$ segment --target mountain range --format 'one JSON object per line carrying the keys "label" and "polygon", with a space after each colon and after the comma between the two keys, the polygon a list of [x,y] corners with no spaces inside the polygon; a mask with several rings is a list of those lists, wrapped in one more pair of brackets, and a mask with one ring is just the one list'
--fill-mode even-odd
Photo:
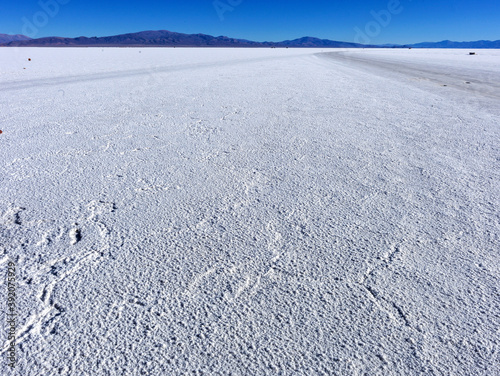
{"label": "mountain range", "polygon": [[0,45],[1,46],[52,47],[65,47],[78,46],[83,47],[124,46],[159,47],[163,46],[168,47],[349,47],[353,48],[366,46],[354,43],[341,42],[308,37],[297,39],[292,41],[274,42],[258,42],[221,36],[216,37],[204,34],[185,34],[162,30],[158,31],[148,31],[103,37],[80,37],[74,38],[52,37],[24,40],[14,40]]}
{"label": "mountain range", "polygon": [[312,47],[319,48],[358,48],[371,47],[418,48],[500,48],[500,40],[494,41],[459,42],[446,41],[438,42],[432,42],[404,45],[366,45],[308,37],[278,42],[258,42],[242,39],[238,39],[221,36],[216,37],[204,34],[185,34],[162,30],[157,31],[147,31],[102,37],[79,37],[75,38],[53,37],[47,37],[34,39],[21,35],[14,35],[0,34],[0,46],[11,47],[118,47],[217,47],[279,47],[302,48]]}
{"label": "mountain range", "polygon": [[469,48],[482,49],[486,48],[489,49],[500,49],[500,40],[494,41],[487,41],[485,40],[469,42],[457,42],[447,40],[439,42],[430,42],[418,43],[411,46],[417,48],[453,48],[457,49],[464,48],[471,49]]}
{"label": "mountain range", "polygon": [[32,39],[28,37],[23,35],[16,35],[0,34],[0,45],[14,41],[21,41],[26,40],[30,40]]}

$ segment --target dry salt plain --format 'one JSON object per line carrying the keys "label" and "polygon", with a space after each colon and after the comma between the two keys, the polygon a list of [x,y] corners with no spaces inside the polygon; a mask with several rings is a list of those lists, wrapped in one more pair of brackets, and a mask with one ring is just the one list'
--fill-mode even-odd
{"label": "dry salt plain", "polygon": [[2,354],[0,374],[10,375],[500,375],[500,221],[500,50],[479,50],[474,57],[464,50],[159,49],[2,48],[0,54],[0,257],[3,280],[10,260],[17,265],[17,368],[12,372],[7,365],[6,287],[1,287]]}

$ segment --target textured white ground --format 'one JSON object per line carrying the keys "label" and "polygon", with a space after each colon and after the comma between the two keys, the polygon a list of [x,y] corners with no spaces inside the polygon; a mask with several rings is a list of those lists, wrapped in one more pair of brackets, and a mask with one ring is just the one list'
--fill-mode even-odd
{"label": "textured white ground", "polygon": [[3,280],[8,258],[18,266],[18,362],[16,372],[9,371],[6,359],[5,284],[0,291],[2,356],[0,374],[36,375],[500,375],[500,50],[480,50],[475,57],[462,50],[129,49],[94,49],[2,48],[0,52],[0,257]]}

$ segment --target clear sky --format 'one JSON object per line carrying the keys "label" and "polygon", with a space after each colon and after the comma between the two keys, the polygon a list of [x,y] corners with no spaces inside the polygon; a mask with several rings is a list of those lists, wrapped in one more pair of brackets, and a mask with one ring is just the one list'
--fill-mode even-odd
{"label": "clear sky", "polygon": [[0,11],[0,33],[11,34],[25,34],[32,37],[59,36],[71,37],[84,36],[106,36],[146,30],[167,30],[186,33],[202,33],[217,36],[221,35],[258,41],[278,41],[306,36],[351,42],[384,43],[412,43],[428,41],[439,41],[447,39],[457,41],[500,40],[500,0],[331,0],[327,1],[305,0],[288,0],[284,1],[262,0],[60,0],[1,0]]}

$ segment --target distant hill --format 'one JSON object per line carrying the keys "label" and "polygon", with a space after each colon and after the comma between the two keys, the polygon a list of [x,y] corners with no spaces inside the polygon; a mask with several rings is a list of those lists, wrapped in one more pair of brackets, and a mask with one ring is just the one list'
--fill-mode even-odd
{"label": "distant hill", "polygon": [[32,39],[22,35],[12,35],[0,34],[0,46],[41,47],[124,47],[201,47],[279,47],[302,48],[363,48],[367,47],[400,48],[466,48],[470,49],[489,48],[500,48],[500,41],[452,42],[454,41],[430,42],[407,45],[396,45],[390,44],[378,45],[365,45],[310,37],[306,37],[278,42],[258,42],[221,36],[216,37],[204,34],[186,34],[173,32],[165,30],[147,31],[102,37],[79,37],[75,38],[51,37]]}
{"label": "distant hill", "polygon": [[276,43],[277,46],[284,47],[303,47],[326,48],[354,48],[367,47],[369,46],[354,43],[335,41],[324,39],[320,39],[312,37],[304,37],[298,39],[292,40],[288,40],[281,42]]}
{"label": "distant hill", "polygon": [[467,42],[457,42],[446,40],[439,42],[427,42],[410,45],[410,47],[419,48],[456,48],[458,49],[462,48],[473,49],[485,49],[483,48],[492,49],[500,49],[500,40],[494,41],[486,41],[486,40]]}
{"label": "distant hill", "polygon": [[230,38],[225,36],[220,36],[216,37],[203,34],[185,34],[162,30],[158,31],[148,31],[103,37],[80,37],[76,38],[48,37],[29,40],[14,40],[0,45],[5,46],[40,47],[74,47],[79,46],[83,47],[120,46],[134,46],[199,47],[352,47],[366,47],[366,46],[354,43],[340,42],[308,37],[280,42],[257,42],[241,39]]}
{"label": "distant hill", "polygon": [[23,35],[16,35],[0,34],[0,44],[6,43],[14,41],[20,41],[29,40],[32,39],[28,37]]}

